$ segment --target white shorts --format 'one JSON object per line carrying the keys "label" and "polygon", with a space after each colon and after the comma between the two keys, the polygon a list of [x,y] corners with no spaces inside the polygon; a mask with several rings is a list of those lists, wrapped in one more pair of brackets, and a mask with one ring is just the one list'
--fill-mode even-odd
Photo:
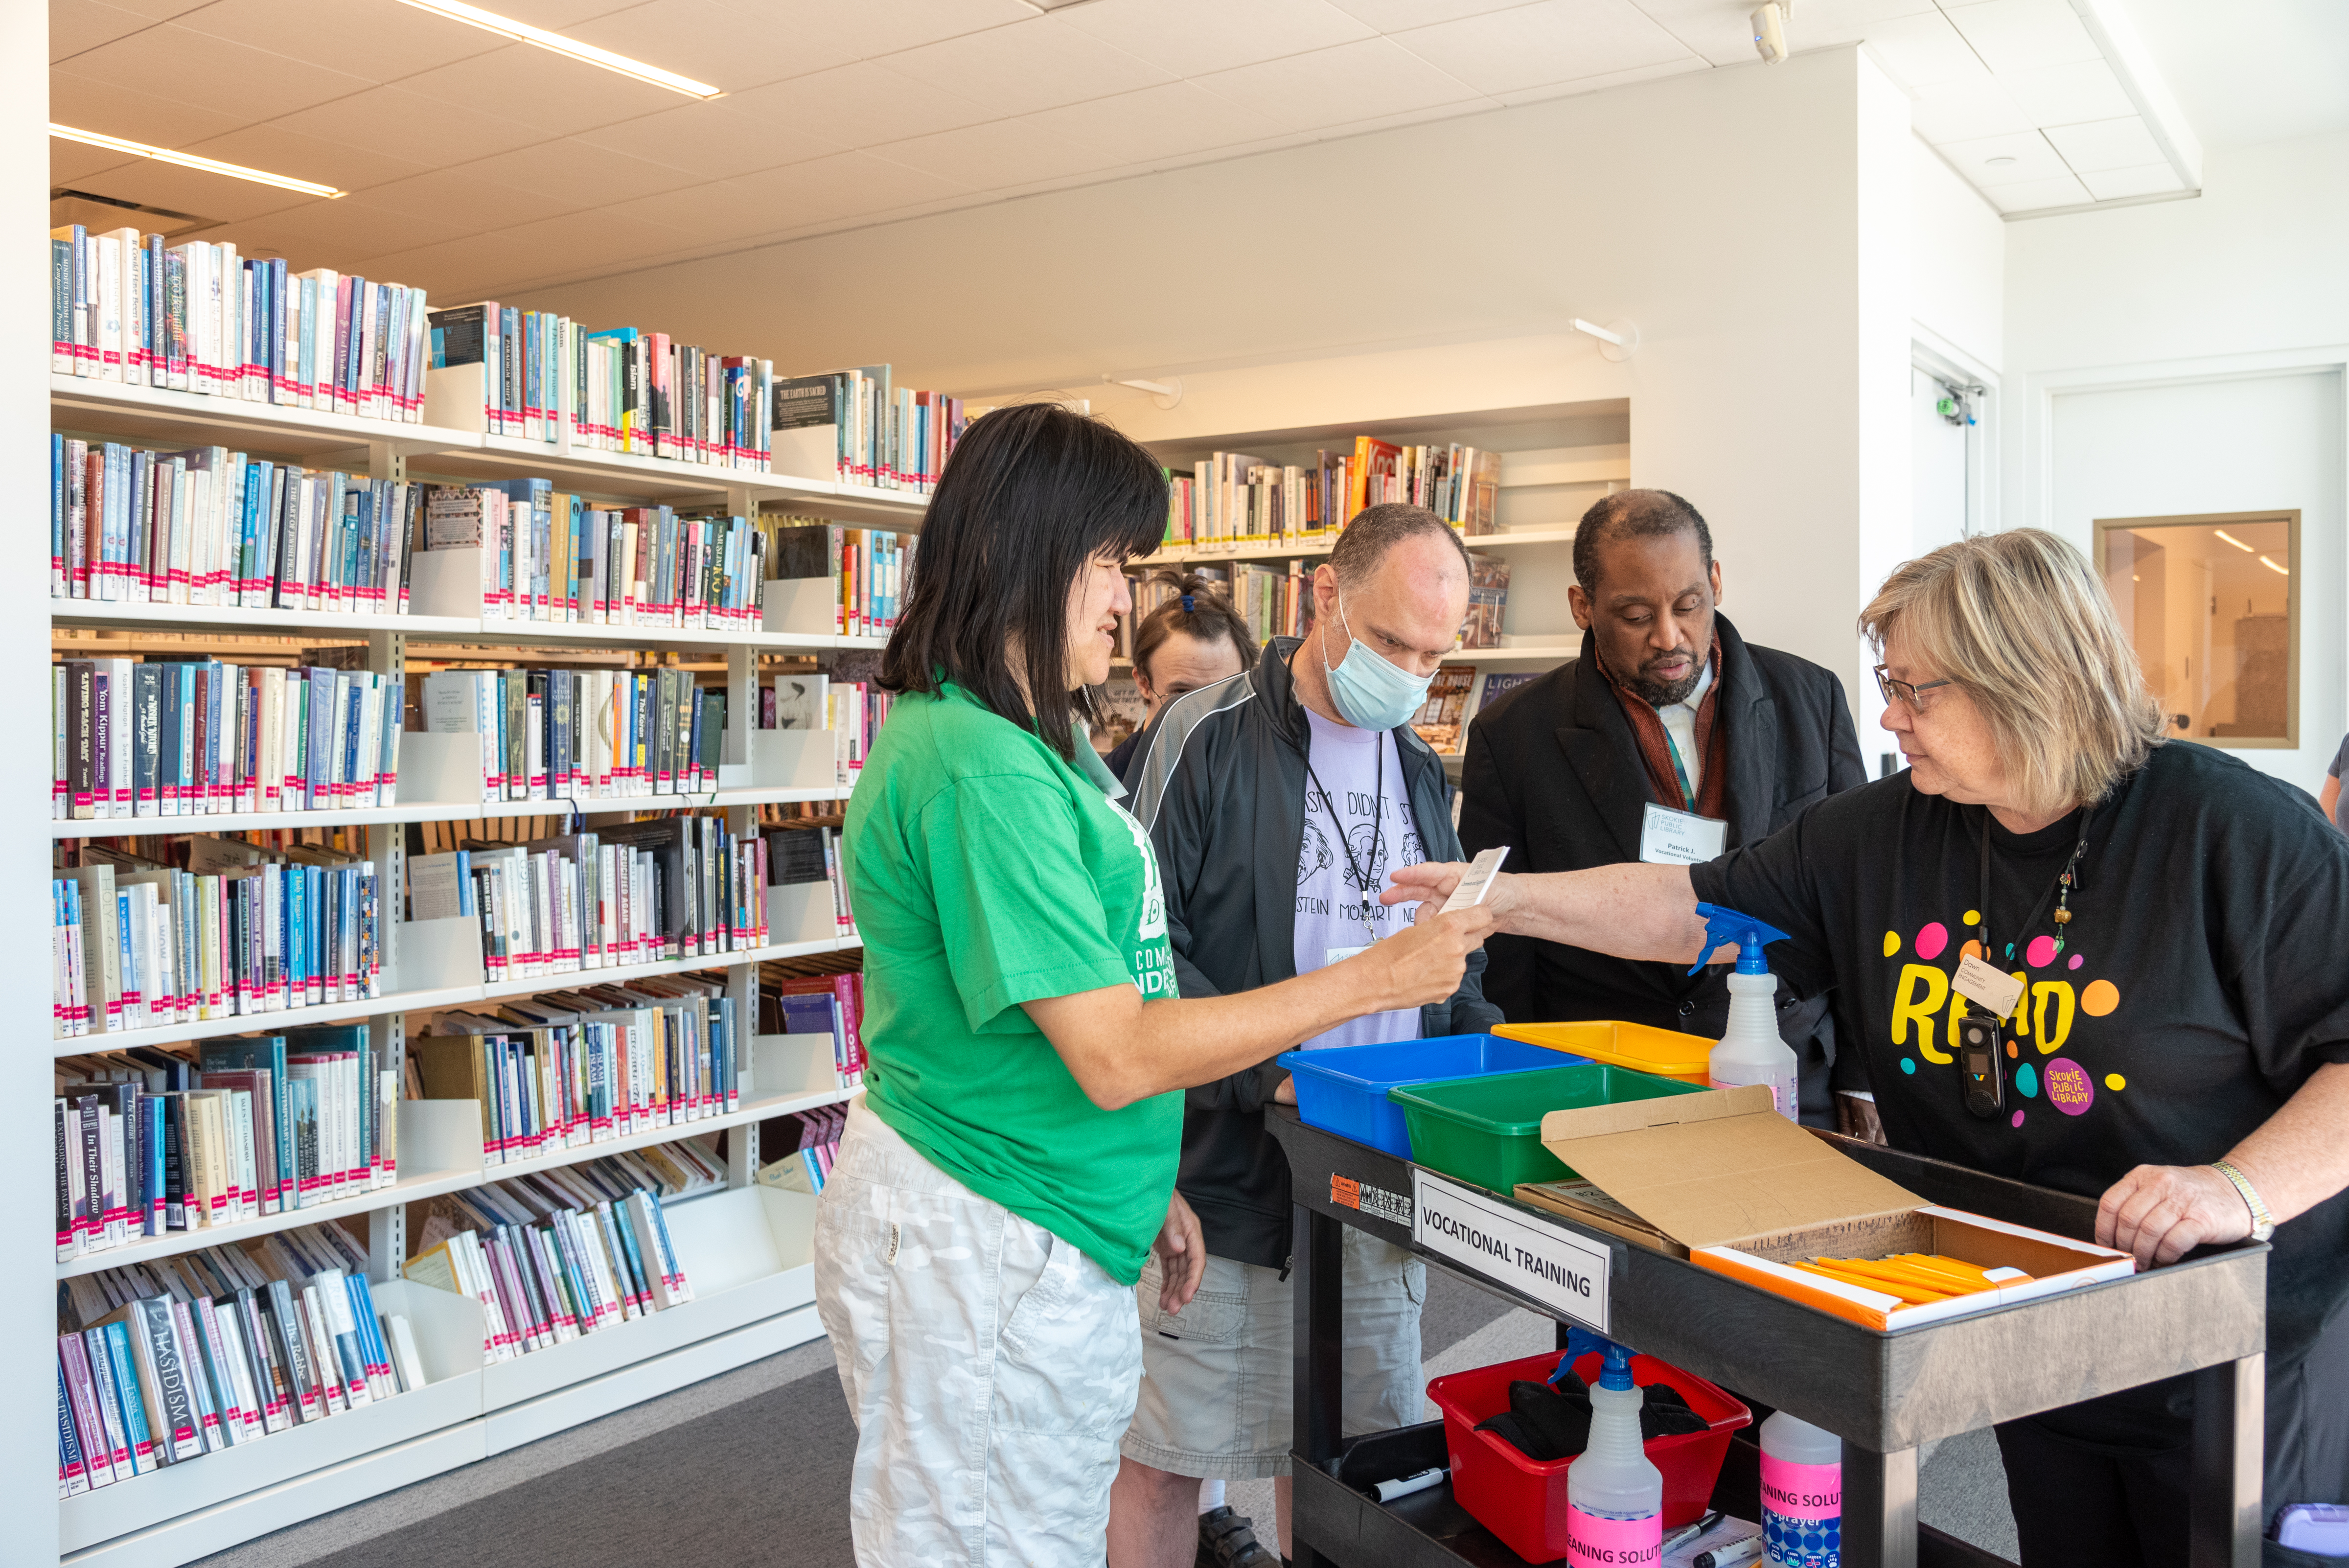
{"label": "white shorts", "polygon": [[1110,1488],[1119,1465],[1118,1443],[1132,1417],[1141,1361],[1133,1294],[1071,1243],[976,1194],[936,1168],[867,1109],[861,1095],[852,1105],[834,1168],[822,1191],[814,1235],[815,1295],[858,1434],[849,1506],[859,1568],[946,1564],[988,1568],[1012,1563],[1097,1568],[1104,1557]]}
{"label": "white shorts", "polygon": [[[1135,1291],[1142,1333],[1143,1376],[1135,1416],[1121,1447],[1127,1458],[1170,1473],[1206,1479],[1252,1480],[1289,1474],[1293,1420],[1294,1284],[1277,1270],[1211,1256],[1199,1292],[1178,1315],[1159,1311],[1159,1265],[1154,1254]],[[1350,1227],[1343,1233],[1342,1430],[1349,1437],[1417,1423],[1424,1408],[1419,1333],[1426,1270],[1418,1258]]]}

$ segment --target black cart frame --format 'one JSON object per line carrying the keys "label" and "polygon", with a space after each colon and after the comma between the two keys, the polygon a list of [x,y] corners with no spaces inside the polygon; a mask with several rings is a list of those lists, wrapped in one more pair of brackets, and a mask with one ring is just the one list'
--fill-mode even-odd
{"label": "black cart frame", "polygon": [[[2183,1374],[2193,1375],[2191,1568],[2259,1568],[2263,1439],[2265,1245],[2247,1243],[2131,1277],[1909,1329],[1877,1332],[1542,1210],[1478,1190],[1529,1224],[1554,1228],[1607,1255],[1611,1337],[1837,1434],[1845,1442],[1842,1552],[1847,1568],[1980,1568],[2002,1561],[1918,1523],[1918,1445]],[[1450,1563],[1513,1564],[1521,1561],[1460,1513],[1446,1487],[1382,1506],[1340,1475],[1353,1442],[1341,1438],[1341,1225],[1358,1228],[1559,1324],[1561,1343],[1569,1314],[1413,1240],[1412,1162],[1301,1123],[1290,1106],[1273,1106],[1266,1121],[1287,1152],[1293,1177],[1295,1311],[1294,1561],[1299,1568],[1438,1568]],[[1837,1147],[1927,1200],[2074,1238],[2093,1239],[2095,1202],[1839,1137]]]}

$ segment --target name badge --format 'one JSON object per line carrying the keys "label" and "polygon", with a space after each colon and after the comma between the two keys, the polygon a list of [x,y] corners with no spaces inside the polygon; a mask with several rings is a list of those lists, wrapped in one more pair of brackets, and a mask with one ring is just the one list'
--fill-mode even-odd
{"label": "name badge", "polygon": [[1979,956],[1968,955],[1962,959],[1951,983],[1951,989],[2002,1018],[2012,1015],[2023,990],[2023,981],[1983,961]]}
{"label": "name badge", "polygon": [[1725,848],[1726,822],[1649,803],[1645,805],[1639,857],[1642,863],[1699,865],[1718,857]]}
{"label": "name badge", "polygon": [[1325,950],[1325,967],[1338,963],[1369,950],[1370,944],[1349,947],[1330,947]]}

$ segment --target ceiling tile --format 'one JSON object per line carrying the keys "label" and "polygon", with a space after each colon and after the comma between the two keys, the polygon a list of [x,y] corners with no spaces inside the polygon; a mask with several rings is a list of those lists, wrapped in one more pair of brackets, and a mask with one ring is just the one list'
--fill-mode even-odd
{"label": "ceiling tile", "polygon": [[772,228],[772,213],[749,192],[729,182],[719,181],[694,186],[681,187],[611,205],[604,210],[670,229],[684,243],[741,238]]}
{"label": "ceiling tile", "polygon": [[676,107],[686,100],[678,94],[533,47],[517,45],[404,78],[399,89],[425,99],[478,109],[554,135],[565,135]]}
{"label": "ceiling tile", "polygon": [[112,0],[119,6],[155,21],[168,20],[209,4],[211,0]]}
{"label": "ceiling tile", "polygon": [[1221,148],[1229,148],[1285,134],[1286,126],[1185,80],[1049,110],[1027,118],[1027,123],[1084,144],[1096,145],[1124,165],[1150,165]]}
{"label": "ceiling tile", "polygon": [[685,171],[606,149],[564,140],[554,140],[468,162],[456,171],[472,178],[543,196],[571,207],[588,208],[704,182]]}
{"label": "ceiling tile", "polygon": [[[217,220],[238,220],[282,211],[293,206],[324,201],[281,189],[150,160],[136,160],[119,168],[75,181],[77,190]],[[135,213],[124,222],[137,223]]]}
{"label": "ceiling tile", "polygon": [[654,254],[680,244],[675,234],[657,224],[596,211],[582,211],[472,236],[465,243],[481,243],[502,254],[516,246],[524,249],[533,262],[526,271],[514,275],[545,276],[558,271],[594,266]]}
{"label": "ceiling tile", "polygon": [[1325,0],[1093,0],[1070,9],[1059,19],[1176,76],[1187,77],[1371,36],[1374,29]]}
{"label": "ceiling tile", "polygon": [[2131,117],[2046,129],[2045,134],[2075,173],[2085,174],[2167,161],[2149,129],[2140,118]]}
{"label": "ceiling tile", "polygon": [[1390,39],[1382,37],[1208,75],[1199,79],[1199,86],[1287,126],[1309,130],[1362,119],[1364,108],[1393,113],[1477,99],[1475,90]]}
{"label": "ceiling tile", "polygon": [[564,28],[564,35],[734,91],[852,62],[862,52],[816,30],[798,26],[771,9],[751,5],[730,7],[712,0],[652,0]]}
{"label": "ceiling tile", "polygon": [[2018,107],[1989,72],[1980,70],[1974,78],[1933,85],[1915,90],[1910,95],[1911,127],[1918,135],[1936,146],[1950,142],[2028,131],[2036,126],[2033,119]]}
{"label": "ceiling tile", "polygon": [[318,137],[273,122],[252,126],[185,144],[182,150],[249,167],[326,183],[348,192],[426,172],[429,165],[388,154],[378,147],[364,147]]}
{"label": "ceiling tile", "polygon": [[1397,34],[1394,41],[1482,93],[1505,92],[1689,58],[1692,52],[1627,0],[1544,0],[1536,4]]}
{"label": "ceiling tile", "polygon": [[873,156],[924,171],[971,190],[990,190],[1096,171],[1115,166],[1123,161],[1100,144],[1062,135],[1029,122],[1015,119],[995,121],[964,129],[875,145],[864,150]]}
{"label": "ceiling tile", "polygon": [[[359,265],[375,256],[413,248],[420,244],[457,239],[472,231],[465,224],[429,220],[367,203],[362,198],[347,197],[337,201],[315,202],[277,213],[232,223],[206,238],[234,240],[243,254],[255,254],[265,249],[286,258],[296,270],[330,265],[339,270],[367,271]],[[392,276],[388,281],[409,281]]]}
{"label": "ceiling tile", "polygon": [[292,59],[285,56],[167,23],[78,55],[73,64],[75,75],[236,116],[238,123],[274,118],[365,89],[372,84],[361,77]]}
{"label": "ceiling tile", "polygon": [[2096,200],[2103,201],[2185,191],[2185,182],[2167,161],[2126,168],[2083,172],[2082,182]]}
{"label": "ceiling tile", "polygon": [[223,133],[249,122],[250,116],[195,106],[177,99],[126,88],[69,70],[53,67],[49,73],[49,116],[50,121],[160,146],[176,147],[184,141]]}
{"label": "ceiling tile", "polygon": [[797,127],[781,124],[775,116],[743,112],[732,107],[736,100],[730,99],[693,104],[578,133],[572,140],[668,165],[703,180],[729,177],[849,150],[843,143]]}
{"label": "ceiling tile", "polygon": [[1513,106],[1604,90],[1609,88],[1713,68],[1705,60],[1692,53],[1674,60],[1600,74],[1593,77],[1493,95],[1502,104]]}
{"label": "ceiling tile", "polygon": [[966,193],[968,187],[862,152],[849,152],[745,175],[730,182],[745,192],[754,212],[763,211],[776,230]]}
{"label": "ceiling tile", "polygon": [[446,308],[488,296],[484,286],[512,262],[528,259],[520,248],[489,234],[477,234],[379,255],[369,259],[368,275],[379,275],[386,280],[424,289],[433,309]]}
{"label": "ceiling tile", "polygon": [[2071,171],[2042,134],[2031,132],[1940,144],[1937,151],[1971,183],[1986,191],[2000,186],[2070,175]]}
{"label": "ceiling tile", "polygon": [[548,140],[546,132],[481,109],[419,97],[398,87],[380,87],[274,121],[276,125],[311,136],[366,148],[395,143],[403,156],[437,168]]}
{"label": "ceiling tile", "polygon": [[[1635,4],[1690,49],[1716,65],[1744,65],[1757,60],[1750,21],[1751,4],[1723,4],[1721,0],[1634,0]],[[1933,0],[1807,0],[1792,9],[1785,23],[1790,47],[1800,52],[1869,39],[1886,20],[1914,16],[1939,17]]]}
{"label": "ceiling tile", "polygon": [[1002,117],[1018,115],[1172,80],[1172,74],[1048,16],[890,55],[877,63],[933,88],[954,91]]}
{"label": "ceiling tile", "polygon": [[134,11],[93,0],[49,0],[49,58],[52,65],[155,24],[154,19]]}
{"label": "ceiling tile", "polygon": [[476,176],[462,169],[441,169],[363,192],[369,204],[476,232],[502,228],[574,210],[579,203],[543,193],[500,184]]}
{"label": "ceiling tile", "polygon": [[1987,68],[1963,36],[1938,9],[1930,14],[1894,18],[1868,28],[1866,48],[1895,83],[1912,93],[1920,88],[1943,83],[1980,79],[1988,75]]}
{"label": "ceiling tile", "polygon": [[338,0],[331,13],[323,12],[316,0],[213,0],[179,21],[185,28],[297,60],[327,67],[380,83],[471,57],[513,47],[510,39],[389,0]]}
{"label": "ceiling tile", "polygon": [[1035,17],[1037,8],[1019,0],[890,0],[885,4],[841,4],[839,0],[720,0],[731,8],[774,21],[815,46],[842,52],[848,58],[871,57]]}
{"label": "ceiling tile", "polygon": [[48,141],[49,182],[53,185],[68,185],[103,171],[122,167],[139,161],[120,153],[53,137]]}
{"label": "ceiling tile", "polygon": [[729,96],[723,102],[731,112],[756,118],[761,123],[782,127],[796,134],[823,136],[859,145],[947,130],[1003,117],[954,91],[936,88],[869,62],[861,62]]}
{"label": "ceiling tile", "polygon": [[2066,0],[1983,0],[1978,4],[1957,5],[1947,12],[1951,21],[1991,69],[2000,73],[2101,58],[2097,46]]}
{"label": "ceiling tile", "polygon": [[2078,123],[2132,116],[2138,112],[2109,65],[2100,59],[2031,69],[2001,72],[1997,79],[2011,99],[2040,126]]}
{"label": "ceiling tile", "polygon": [[[622,9],[643,0],[501,0],[492,8],[505,16],[549,30],[564,31],[577,24]],[[436,19],[450,26],[466,26],[445,17]]]}
{"label": "ceiling tile", "polygon": [[1507,8],[1528,0],[1332,0],[1339,8],[1381,32],[1393,32]]}
{"label": "ceiling tile", "polygon": [[2092,199],[2089,192],[2077,177],[2067,174],[2055,178],[2043,179],[1986,189],[1983,193],[2002,213],[2013,213],[2043,209],[2087,204]]}

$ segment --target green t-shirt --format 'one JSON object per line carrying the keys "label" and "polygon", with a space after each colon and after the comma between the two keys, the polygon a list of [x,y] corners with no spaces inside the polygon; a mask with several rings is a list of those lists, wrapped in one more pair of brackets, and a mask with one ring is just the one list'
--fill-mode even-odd
{"label": "green t-shirt", "polygon": [[1177,994],[1160,877],[1146,832],[1085,773],[1069,765],[1039,739],[948,684],[937,698],[901,697],[874,744],[846,815],[843,858],[864,952],[867,1106],[934,1164],[975,1191],[1077,1246],[1121,1282],[1134,1282],[1165,1215],[1179,1160],[1183,1099],[1174,1091],[1107,1113],[1089,1100],[1020,1003],[1131,983],[1148,1000]]}

